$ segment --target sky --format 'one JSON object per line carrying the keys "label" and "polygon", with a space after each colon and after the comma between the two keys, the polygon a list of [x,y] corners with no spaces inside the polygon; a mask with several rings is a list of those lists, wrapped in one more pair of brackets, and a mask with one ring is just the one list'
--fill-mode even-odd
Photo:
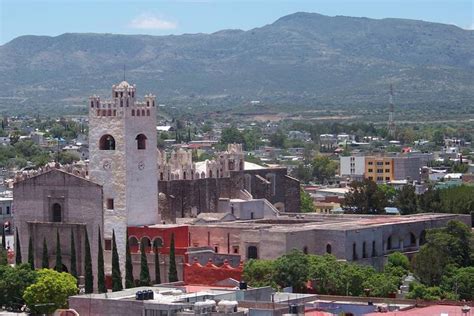
{"label": "sky", "polygon": [[247,30],[269,24],[285,15],[301,11],[318,13],[332,16],[341,15],[375,18],[403,18],[453,24],[465,29],[474,29],[474,0],[367,0],[363,1],[351,0],[137,0],[51,0],[47,1],[31,0],[0,0],[0,45],[22,35],[42,35],[55,36],[69,32],[85,33],[89,32],[100,33],[164,35],[190,33],[210,33],[224,29],[240,29]]}

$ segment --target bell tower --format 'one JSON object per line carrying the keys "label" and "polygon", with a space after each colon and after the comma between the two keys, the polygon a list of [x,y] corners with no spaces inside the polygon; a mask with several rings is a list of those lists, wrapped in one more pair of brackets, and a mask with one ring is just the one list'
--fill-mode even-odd
{"label": "bell tower", "polygon": [[96,95],[89,97],[89,146],[90,156],[89,173],[91,180],[103,185],[104,215],[104,238],[110,238],[114,229],[122,263],[125,259],[125,252],[126,230],[127,226],[136,226],[157,224],[161,221],[158,213],[157,160],[156,115],[155,96],[149,94],[140,102],[136,100],[136,86],[124,81],[112,87],[112,99],[103,101]]}

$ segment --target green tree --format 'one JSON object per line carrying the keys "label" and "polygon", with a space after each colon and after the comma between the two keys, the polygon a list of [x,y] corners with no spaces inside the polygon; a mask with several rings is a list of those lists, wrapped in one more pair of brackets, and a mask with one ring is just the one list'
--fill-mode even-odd
{"label": "green tree", "polygon": [[84,263],[85,279],[85,283],[84,290],[85,288],[85,293],[88,294],[93,292],[93,274],[92,265],[91,252],[87,228],[85,230],[85,248]]}
{"label": "green tree", "polygon": [[123,289],[122,280],[119,262],[119,258],[116,241],[115,234],[114,230],[113,232],[112,241],[113,242],[112,253],[112,291],[120,291]]}
{"label": "green tree", "polygon": [[410,284],[409,288],[409,292],[406,296],[406,298],[411,299],[419,299],[437,301],[444,299],[452,299],[456,300],[457,299],[454,293],[443,291],[440,287],[436,286],[428,286],[415,282]]}
{"label": "green tree", "polygon": [[415,192],[415,187],[411,185],[405,185],[399,190],[397,192],[395,200],[395,204],[400,211],[404,215],[409,214],[413,214],[417,212],[417,196]]}
{"label": "green tree", "polygon": [[388,201],[384,192],[378,187],[376,183],[365,178],[363,181],[354,181],[349,184],[349,192],[345,194],[344,201],[342,205],[343,209],[347,212],[353,213],[370,214],[379,214],[384,212],[384,208],[388,205]]}
{"label": "green tree", "polygon": [[140,245],[141,258],[140,279],[140,285],[143,286],[149,286],[151,282],[150,279],[149,268],[148,266],[147,255],[144,242],[143,241]]}
{"label": "green tree", "polygon": [[42,268],[49,268],[49,257],[47,245],[46,240],[46,239],[44,236],[43,243],[42,260]]}
{"label": "green tree", "polygon": [[468,266],[470,267],[456,268],[448,269],[442,277],[441,285],[440,286],[444,291],[454,293],[459,299],[466,300],[470,301],[474,299],[474,266]]}
{"label": "green tree", "polygon": [[300,191],[300,198],[301,212],[307,213],[310,212],[314,212],[315,210],[314,203],[312,198],[301,186]]}
{"label": "green tree", "polygon": [[28,262],[32,270],[36,269],[35,268],[34,255],[33,243],[32,240],[32,236],[30,235],[29,239],[28,252]]}
{"label": "green tree", "polygon": [[5,250],[6,248],[6,242],[5,229],[3,224],[2,227],[2,246]]}
{"label": "green tree", "polygon": [[286,134],[282,131],[281,130],[277,130],[275,133],[271,134],[269,138],[270,144],[271,146],[279,148],[287,148],[285,147],[287,139],[287,138]]}
{"label": "green tree", "polygon": [[48,269],[42,269],[38,271],[38,277],[36,282],[28,287],[23,294],[23,298],[26,304],[33,313],[50,314],[59,308],[68,308],[68,297],[78,293],[78,289],[76,283],[76,279],[70,274],[63,272],[62,273]]}
{"label": "green tree", "polygon": [[175,252],[175,248],[174,233],[172,233],[171,238],[170,246],[170,250],[169,261],[170,259],[169,268],[169,272],[168,276],[169,282],[177,282],[178,280],[177,269],[176,265]]}
{"label": "green tree", "polygon": [[388,297],[389,295],[397,292],[399,283],[399,279],[396,277],[388,274],[380,273],[374,273],[367,278],[363,283],[363,287],[370,290],[370,296],[379,297]]}
{"label": "green tree", "polygon": [[97,268],[97,288],[99,293],[107,293],[107,289],[105,283],[104,261],[102,242],[100,228],[99,226],[98,235],[98,247]]}
{"label": "green tree", "polygon": [[245,263],[243,271],[243,278],[250,286],[255,287],[259,287],[268,286],[277,287],[273,279],[274,277],[274,260],[266,260],[260,259],[258,260],[254,259],[250,259]]}
{"label": "green tree", "polygon": [[13,309],[15,311],[19,311],[24,304],[22,296],[26,288],[36,281],[37,275],[35,271],[30,268],[29,264],[21,264],[14,267],[9,266],[11,265],[0,266],[0,306]]}
{"label": "green tree", "polygon": [[225,144],[238,143],[243,144],[244,140],[242,133],[234,126],[231,127],[223,129],[221,135],[221,141],[220,139],[221,144]]}
{"label": "green tree", "polygon": [[74,234],[72,228],[71,230],[70,245],[71,257],[71,261],[70,272],[76,279],[78,278],[77,269],[77,262],[76,251]]}
{"label": "green tree", "polygon": [[430,186],[427,191],[426,191],[418,197],[418,205],[421,212],[439,212],[441,209],[441,198],[439,190],[435,189],[434,188]]}
{"label": "green tree", "polygon": [[160,265],[159,253],[159,249],[158,247],[154,247],[154,257],[155,275],[155,279],[154,283],[157,284],[161,284]]}
{"label": "green tree", "polygon": [[132,260],[130,250],[128,234],[127,233],[126,248],[126,253],[125,272],[125,286],[126,288],[130,288],[134,287],[134,283],[133,270]]}
{"label": "green tree", "polygon": [[399,267],[408,272],[410,268],[410,262],[407,256],[399,252],[395,252],[387,256],[387,262],[386,266]]}
{"label": "green tree", "polygon": [[63,271],[62,262],[62,258],[60,240],[59,232],[57,229],[57,234],[56,253],[56,262],[55,267],[54,269],[59,272],[61,272]]}
{"label": "green tree", "polygon": [[326,156],[320,155],[316,156],[312,162],[313,171],[312,176],[320,183],[324,183],[334,177],[338,167],[338,163],[332,160]]}
{"label": "green tree", "polygon": [[2,247],[0,247],[0,266],[8,265],[8,257],[7,250]]}
{"label": "green tree", "polygon": [[299,163],[297,167],[293,169],[291,175],[299,180],[304,183],[307,183],[313,179],[313,175],[312,172],[313,170],[312,165],[306,165],[302,163]]}
{"label": "green tree", "polygon": [[18,229],[17,227],[16,232],[15,249],[15,263],[18,265],[22,263],[21,249],[19,236]]}
{"label": "green tree", "polygon": [[430,286],[439,285],[442,277],[445,273],[447,268],[450,264],[454,264],[460,267],[465,267],[471,265],[471,257],[473,253],[473,235],[469,228],[464,223],[454,220],[450,220],[445,228],[431,229],[426,232],[426,244],[421,247],[419,252],[414,256],[414,271],[423,284]]}
{"label": "green tree", "polygon": [[282,288],[291,286],[296,292],[301,291],[305,289],[305,285],[309,278],[309,273],[308,269],[309,261],[308,256],[299,250],[293,249],[291,252],[276,259],[274,263],[275,271],[274,279],[277,284]]}

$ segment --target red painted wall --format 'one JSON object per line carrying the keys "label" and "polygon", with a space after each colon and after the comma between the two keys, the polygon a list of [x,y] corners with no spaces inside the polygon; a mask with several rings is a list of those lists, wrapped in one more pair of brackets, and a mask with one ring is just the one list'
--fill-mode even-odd
{"label": "red painted wall", "polygon": [[183,274],[185,283],[191,285],[207,285],[211,286],[216,284],[218,282],[230,278],[232,278],[238,281],[242,280],[243,266],[242,262],[236,269],[230,266],[226,260],[223,265],[219,267],[213,264],[211,259],[204,267],[195,258],[193,264],[184,264],[184,272]]}
{"label": "red painted wall", "polygon": [[[169,250],[171,241],[172,234],[174,234],[175,247],[175,251],[176,255],[184,255],[189,245],[188,241],[189,237],[189,231],[188,226],[159,227],[139,226],[141,227],[128,227],[127,229],[129,237],[129,241],[133,237],[137,238],[140,241],[144,237],[148,237],[153,245],[154,238],[160,238],[163,242],[163,247],[160,248],[159,252],[165,254],[169,254]],[[137,253],[139,248],[130,246],[132,253]],[[150,252],[153,249],[149,249]]]}

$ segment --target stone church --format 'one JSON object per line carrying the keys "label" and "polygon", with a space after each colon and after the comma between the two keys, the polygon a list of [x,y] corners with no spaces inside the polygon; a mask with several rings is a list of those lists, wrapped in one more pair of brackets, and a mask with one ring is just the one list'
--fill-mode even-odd
{"label": "stone church", "polygon": [[[56,242],[56,230],[60,233],[65,271],[70,268],[70,237],[72,232],[75,236],[79,275],[83,273],[83,253],[85,232],[87,228],[91,246],[93,263],[96,262],[98,229],[102,232],[106,265],[110,263],[112,230],[115,232],[122,274],[125,270],[125,247],[127,228],[175,222],[178,217],[194,217],[200,213],[217,212],[219,201],[232,198],[267,199],[277,210],[291,212],[299,212],[299,182],[288,176],[285,168],[267,168],[251,166],[247,170],[241,146],[232,144],[226,152],[219,153],[215,160],[193,164],[190,154],[173,153],[170,162],[157,150],[156,119],[156,101],[153,95],[145,95],[143,102],[137,100],[136,87],[124,81],[112,87],[112,99],[104,100],[95,95],[89,98],[89,144],[90,160],[87,165],[61,166],[56,164],[18,175],[14,187],[14,221],[19,230],[23,261],[28,259],[28,242],[31,235],[34,245],[36,265],[40,266],[43,242],[46,238],[50,260],[50,266],[54,265]],[[106,266],[106,273],[110,273],[110,267]]]}

